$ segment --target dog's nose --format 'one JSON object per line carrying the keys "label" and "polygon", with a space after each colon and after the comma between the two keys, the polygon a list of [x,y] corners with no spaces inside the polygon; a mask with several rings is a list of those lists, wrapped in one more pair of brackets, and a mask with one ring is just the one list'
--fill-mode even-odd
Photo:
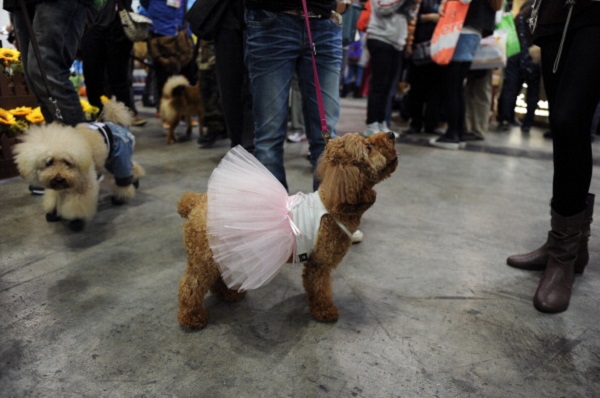
{"label": "dog's nose", "polygon": [[396,138],[394,133],[393,132],[389,132],[388,134],[388,138],[395,141]]}

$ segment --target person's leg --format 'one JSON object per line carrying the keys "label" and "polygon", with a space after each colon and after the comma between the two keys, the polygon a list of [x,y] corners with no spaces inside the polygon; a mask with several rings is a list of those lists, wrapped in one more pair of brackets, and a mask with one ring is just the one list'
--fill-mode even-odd
{"label": "person's leg", "polygon": [[397,69],[390,58],[394,58],[394,50],[392,46],[377,40],[367,40],[367,45],[370,55],[371,75],[367,104],[367,118],[366,123],[369,124],[377,122],[380,123],[384,121],[386,108],[391,82]]}
{"label": "person's leg", "polygon": [[[342,42],[341,27],[330,20],[311,20],[312,37],[317,50],[316,59],[317,69],[328,131],[331,136],[335,136],[335,128],[338,122],[340,109],[339,100],[339,83],[342,59]],[[297,71],[304,104],[303,108],[306,134],[309,141],[310,159],[314,171],[318,160],[323,152],[325,144],[322,134],[321,120],[317,100],[310,47],[304,46],[302,50],[302,56],[298,65]],[[318,181],[314,178],[313,189],[318,189]]]}
{"label": "person's leg", "polygon": [[472,74],[467,80],[467,110],[468,116],[465,118],[470,121],[470,125],[468,131],[473,133],[478,138],[484,139],[484,134],[488,129],[492,95],[491,74],[491,70],[484,70],[477,74]]}
{"label": "person's leg", "polygon": [[553,67],[559,47],[558,40],[542,47],[542,70],[544,82],[550,106],[550,126],[553,136],[554,171],[552,207],[560,215],[566,217],[579,213],[586,207],[585,202],[591,182],[592,170],[592,156],[590,131],[594,112],[600,98],[600,30],[600,26],[591,26],[578,29],[567,36],[557,72],[553,73]]}
{"label": "person's leg", "polygon": [[216,70],[226,128],[230,138],[232,147],[242,145],[249,153],[254,151],[254,127],[252,113],[252,98],[249,91],[248,74],[244,62],[244,52],[243,31],[234,29],[221,28],[215,39]]}
{"label": "person's leg", "polygon": [[389,61],[392,65],[393,74],[390,81],[388,85],[388,93],[386,103],[384,121],[388,129],[391,125],[391,119],[393,108],[394,101],[398,90],[398,86],[403,69],[402,68],[403,59],[402,52],[394,50],[394,55],[390,55]]}
{"label": "person's leg", "polygon": [[514,119],[514,110],[516,99],[520,91],[520,82],[519,73],[521,56],[517,54],[508,59],[506,68],[504,70],[504,77],[501,92],[498,101],[498,113],[497,120],[501,128],[508,130]]}
{"label": "person's leg", "polygon": [[109,28],[108,38],[107,65],[107,75],[110,94],[115,96],[117,100],[122,102],[135,113],[135,107],[133,99],[133,94],[131,72],[131,54],[133,47],[133,43],[125,36],[121,24],[116,21]]}
{"label": "person's leg", "polygon": [[[85,121],[78,94],[70,80],[70,69],[75,59],[78,47],[91,11],[90,7],[78,2],[67,0],[37,3],[33,12],[30,16],[40,51],[41,59],[48,83],[51,96],[55,99],[65,124],[72,125]],[[25,51],[22,52],[28,85],[38,98],[45,118],[47,122],[58,120],[53,105],[48,96],[43,77],[29,39],[25,22],[25,16],[19,11],[13,12],[13,18],[19,42],[24,44]]]}
{"label": "person's leg", "polygon": [[526,98],[527,108],[526,114],[521,123],[521,130],[527,132],[533,124],[540,94],[540,86],[541,82],[540,69],[537,65],[533,69],[525,72],[525,81],[527,84]]}
{"label": "person's leg", "polygon": [[426,105],[424,127],[426,133],[433,133],[438,126],[440,119],[441,106],[442,98],[441,94],[442,78],[441,67],[435,63],[431,63],[423,66],[426,68],[422,71],[429,77],[426,80],[426,84],[424,88],[425,104]]}
{"label": "person's leg", "polygon": [[[246,33],[246,45],[245,60],[248,70],[253,98],[253,112],[255,124],[255,145],[254,156],[288,189],[283,161],[283,146],[286,138],[288,114],[288,103],[291,81],[295,70],[296,62],[304,45],[304,22],[299,18],[284,14],[265,11],[248,9],[245,15],[247,28]],[[339,64],[335,83],[336,93],[339,85]]]}
{"label": "person's leg", "polygon": [[[100,108],[102,107],[100,96],[109,94],[104,91],[107,68],[109,63],[114,61],[109,59],[108,52],[109,43],[106,39],[108,29],[96,26],[90,26],[83,35],[81,47],[81,55],[83,66],[83,72],[88,100],[90,104]],[[116,59],[115,62],[120,62]]]}
{"label": "person's leg", "polygon": [[408,95],[407,101],[410,117],[410,132],[419,133],[423,127],[424,107],[427,96],[428,88],[428,79],[432,77],[427,72],[427,65],[413,65],[411,69],[410,80],[410,89]]}

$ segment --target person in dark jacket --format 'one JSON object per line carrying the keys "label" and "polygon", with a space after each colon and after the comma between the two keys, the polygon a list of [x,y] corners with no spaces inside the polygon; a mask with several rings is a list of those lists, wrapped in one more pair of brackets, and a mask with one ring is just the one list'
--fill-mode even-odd
{"label": "person in dark jacket", "polygon": [[[495,13],[502,8],[502,0],[471,0],[470,5],[450,64],[444,67],[444,77],[442,91],[444,102],[443,109],[447,119],[448,127],[444,135],[430,141],[433,146],[446,149],[458,149],[464,146],[465,124],[465,111],[464,82],[467,77],[476,50],[482,37],[490,36],[493,32],[495,25]],[[439,8],[443,12],[446,0],[444,0]]]}
{"label": "person in dark jacket", "polygon": [[524,82],[527,84],[526,96],[527,112],[521,123],[521,131],[526,133],[529,132],[534,120],[535,112],[539,98],[541,79],[541,68],[538,62],[533,59],[530,53],[533,45],[533,39],[531,35],[527,21],[531,14],[531,7],[534,0],[529,0],[521,6],[520,12],[515,18],[515,24],[520,44],[521,51],[518,53],[508,58],[506,66],[504,70],[504,79],[500,96],[498,100],[498,126],[501,131],[508,131],[512,126],[517,124],[514,112],[517,97],[521,91]]}
{"label": "person in dark jacket", "polygon": [[548,313],[564,312],[569,306],[575,274],[582,274],[589,260],[588,248],[595,196],[589,192],[593,168],[590,130],[595,110],[600,98],[600,1],[578,0],[574,2],[562,0],[536,0],[532,9],[531,27],[533,31],[534,43],[542,48],[542,75],[549,104],[549,118],[553,139],[553,164],[554,170],[551,205],[551,228],[545,245],[530,253],[508,257],[508,265],[522,269],[544,271],[532,302],[537,310]]}
{"label": "person in dark jacket", "polygon": [[[56,0],[52,1],[36,0],[26,0],[27,15],[22,11],[19,0],[4,0],[3,8],[10,13],[16,33],[17,41],[17,46],[20,52],[28,87],[36,95],[46,122],[61,121],[68,125],[75,125],[85,121],[78,94],[70,80],[70,69],[77,55],[77,50],[87,22],[93,18],[94,12],[92,0]],[[39,48],[43,71],[39,65],[32,46],[32,42],[26,22],[26,18],[30,19]],[[56,101],[55,105],[49,97],[42,73],[44,73],[49,86],[50,96]],[[57,116],[62,115],[62,120]]]}

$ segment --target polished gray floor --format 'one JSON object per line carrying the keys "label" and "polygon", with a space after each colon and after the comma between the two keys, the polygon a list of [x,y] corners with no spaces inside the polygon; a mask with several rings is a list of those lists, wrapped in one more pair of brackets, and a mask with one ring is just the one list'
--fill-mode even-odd
{"label": "polished gray floor", "polygon": [[[25,183],[17,178],[0,182],[0,397],[581,397],[600,397],[600,245],[592,228],[591,265],[576,281],[569,311],[555,315],[539,314],[530,302],[541,274],[516,270],[505,265],[505,256],[535,247],[544,241],[549,225],[549,199],[551,183],[551,141],[545,140],[539,128],[524,136],[517,128],[508,133],[487,133],[487,140],[456,152],[421,146],[426,137],[408,137],[397,145],[401,158],[397,173],[378,187],[377,203],[363,218],[364,242],[354,246],[334,275],[334,297],[341,314],[337,324],[319,324],[310,318],[302,287],[300,266],[288,266],[267,286],[249,293],[245,301],[231,305],[209,297],[210,326],[199,332],[187,332],[177,325],[177,284],[186,264],[180,220],[175,204],[184,191],[204,191],[209,175],[228,148],[225,140],[210,149],[199,149],[194,140],[167,146],[159,122],[153,118],[146,127],[134,129],[138,141],[136,157],[148,172],[134,201],[125,207],[112,207],[104,185],[98,215],[82,234],[70,232],[63,224],[46,224],[40,198],[28,195]],[[304,142],[286,146],[286,163],[291,193],[310,190],[311,176]],[[343,100],[340,132],[359,130],[364,126],[365,100]],[[599,192],[600,172],[596,166],[591,190]]]}

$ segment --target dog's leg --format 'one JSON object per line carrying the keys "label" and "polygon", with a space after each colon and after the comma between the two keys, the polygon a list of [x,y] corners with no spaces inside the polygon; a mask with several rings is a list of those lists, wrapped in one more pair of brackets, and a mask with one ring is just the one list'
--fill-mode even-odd
{"label": "dog's leg", "polygon": [[235,290],[229,289],[220,276],[210,289],[213,294],[217,296],[221,299],[228,302],[237,302],[242,300],[246,297],[246,292],[239,292]]}
{"label": "dog's leg", "polygon": [[167,134],[167,144],[172,144],[176,142],[175,134],[175,130],[178,124],[179,124],[179,120],[175,119],[174,121],[169,122],[169,126]]}
{"label": "dog's leg", "polygon": [[305,265],[303,273],[303,284],[307,294],[308,298],[310,312],[315,319],[322,322],[330,322],[337,321],[338,317],[338,311],[333,302],[331,279],[331,268],[318,265],[309,261]]}
{"label": "dog's leg", "polygon": [[57,191],[50,189],[45,189],[45,192],[43,200],[43,206],[46,214],[46,218],[47,222],[55,222],[60,220],[61,218],[57,211],[59,197]]}
{"label": "dog's leg", "polygon": [[[208,319],[208,315],[204,305],[204,297],[219,278],[218,268],[209,266],[205,267],[201,264],[196,263],[193,265],[189,265],[180,282],[179,287],[179,309],[178,318],[179,322],[182,326],[194,329],[202,328],[206,326]],[[193,261],[193,257],[188,260]]]}

